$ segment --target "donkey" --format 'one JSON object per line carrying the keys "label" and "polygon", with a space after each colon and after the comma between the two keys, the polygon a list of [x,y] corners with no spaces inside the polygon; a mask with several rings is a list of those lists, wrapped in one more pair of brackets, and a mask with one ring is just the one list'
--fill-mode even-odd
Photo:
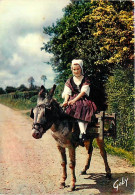
{"label": "donkey", "polygon": [[[57,147],[61,155],[61,164],[63,168],[63,172],[62,177],[60,183],[60,188],[64,188],[65,186],[65,181],[67,177],[67,173],[66,168],[67,161],[65,148],[68,148],[69,152],[70,163],[69,166],[71,170],[71,191],[74,191],[75,189],[76,176],[75,175],[75,163],[76,165],[75,156],[75,150],[76,148],[79,144],[78,140],[79,134],[79,129],[77,121],[73,118],[67,115],[60,106],[58,102],[52,98],[56,87],[56,85],[54,85],[52,89],[50,91],[46,96],[45,98],[42,93],[42,89],[39,93],[38,98],[38,102],[37,106],[33,109],[31,111],[31,118],[33,118],[34,119],[32,127],[32,136],[36,139],[42,138],[42,136],[49,128],[52,132],[52,135],[54,139],[55,139],[57,143]],[[108,166],[107,155],[104,146],[104,141],[95,136],[89,136],[88,140],[85,141],[84,145],[87,151],[88,151],[88,155],[85,167],[84,168],[81,172],[81,174],[86,174],[86,172],[89,168],[93,149],[92,144],[93,139],[96,138],[97,143],[100,149],[100,152],[103,158],[105,164],[106,176],[106,177],[111,178],[111,171],[109,165]],[[91,126],[90,129],[92,128]]]}

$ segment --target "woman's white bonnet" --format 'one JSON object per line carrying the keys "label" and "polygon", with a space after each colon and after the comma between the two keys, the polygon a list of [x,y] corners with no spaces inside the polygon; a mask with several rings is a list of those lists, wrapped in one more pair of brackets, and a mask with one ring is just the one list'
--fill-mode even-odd
{"label": "woman's white bonnet", "polygon": [[80,65],[82,72],[83,75],[83,60],[79,59],[74,59],[73,61],[72,59],[72,64],[70,65],[79,64]]}

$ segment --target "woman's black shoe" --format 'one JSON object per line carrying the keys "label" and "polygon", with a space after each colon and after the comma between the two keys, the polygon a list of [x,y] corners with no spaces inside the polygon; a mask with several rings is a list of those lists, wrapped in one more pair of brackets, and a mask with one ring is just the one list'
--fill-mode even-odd
{"label": "woman's black shoe", "polygon": [[87,140],[86,134],[82,134],[82,138],[80,140],[79,145],[83,147],[84,147],[84,141]]}
{"label": "woman's black shoe", "polygon": [[82,140],[83,142],[87,140],[86,134],[83,134],[82,136]]}

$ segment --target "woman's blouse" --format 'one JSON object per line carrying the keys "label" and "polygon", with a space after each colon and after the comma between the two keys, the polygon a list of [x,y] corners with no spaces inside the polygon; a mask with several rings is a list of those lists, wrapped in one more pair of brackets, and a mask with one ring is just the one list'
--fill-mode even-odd
{"label": "woman's blouse", "polygon": [[[90,93],[90,87],[88,82],[85,82],[85,78],[83,77],[81,81],[79,82],[81,83],[76,83],[74,77],[73,77],[70,79],[73,84],[74,87],[74,83],[77,87],[77,89],[79,93],[81,92],[85,92],[85,93],[88,97]],[[67,85],[65,84],[64,90],[62,94],[62,98],[66,97],[64,96],[66,95],[70,95],[71,97],[72,93],[72,89],[68,86],[67,87],[68,83]],[[66,84],[68,82],[67,80]]]}

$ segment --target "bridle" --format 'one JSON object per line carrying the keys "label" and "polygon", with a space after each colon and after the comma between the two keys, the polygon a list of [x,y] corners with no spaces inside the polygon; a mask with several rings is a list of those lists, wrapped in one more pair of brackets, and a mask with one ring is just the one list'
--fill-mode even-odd
{"label": "bridle", "polygon": [[[43,128],[43,124],[37,123],[33,123],[32,125],[32,129],[34,129],[38,131],[39,131],[40,128]],[[37,125],[39,128],[36,128]]]}
{"label": "bridle", "polygon": [[[52,126],[53,122],[52,120],[50,123],[50,120],[47,124],[47,122],[41,123],[33,123],[32,125],[32,129],[34,129],[40,133],[41,133],[40,130],[42,127],[43,129],[42,133],[44,133]],[[47,105],[43,103],[43,104],[38,105],[34,108],[40,109],[38,108],[43,108],[49,110],[51,110],[51,105]]]}

